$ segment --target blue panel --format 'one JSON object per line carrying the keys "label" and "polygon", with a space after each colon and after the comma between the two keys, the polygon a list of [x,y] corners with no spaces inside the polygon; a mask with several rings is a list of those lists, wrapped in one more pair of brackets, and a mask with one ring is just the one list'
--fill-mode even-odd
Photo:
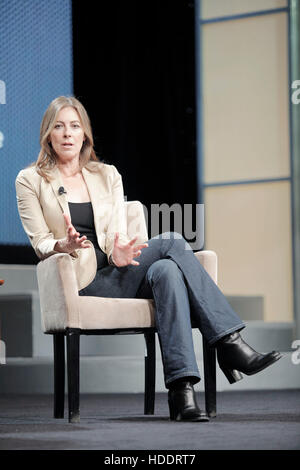
{"label": "blue panel", "polygon": [[24,232],[17,212],[15,190],[15,178],[19,171],[37,158],[39,150],[39,130],[42,117],[51,100],[60,95],[71,95],[73,91],[72,60],[72,17],[71,0],[1,0],[0,5],[0,163],[0,183],[1,193],[0,216],[0,244],[28,244],[28,239]]}

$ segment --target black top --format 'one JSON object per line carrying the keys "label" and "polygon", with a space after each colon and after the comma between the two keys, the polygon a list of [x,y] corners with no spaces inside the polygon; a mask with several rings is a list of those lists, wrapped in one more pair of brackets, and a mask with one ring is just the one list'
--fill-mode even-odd
{"label": "black top", "polygon": [[95,249],[97,260],[97,269],[101,268],[108,265],[107,256],[101,249],[98,244],[94,223],[94,217],[93,210],[91,202],[86,202],[80,203],[68,202],[69,206],[71,217],[72,224],[76,230],[80,233],[80,237],[84,235],[93,243]]}

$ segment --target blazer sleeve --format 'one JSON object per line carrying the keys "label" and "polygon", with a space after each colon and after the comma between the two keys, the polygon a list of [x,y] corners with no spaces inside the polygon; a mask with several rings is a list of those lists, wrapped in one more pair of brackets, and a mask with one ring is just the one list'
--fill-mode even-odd
{"label": "blazer sleeve", "polygon": [[36,190],[33,184],[30,180],[30,177],[26,175],[21,171],[18,175],[15,182],[17,203],[19,215],[24,229],[30,241],[33,248],[40,259],[44,259],[53,254],[58,253],[53,249],[57,241],[47,225],[44,218],[42,210]]}
{"label": "blazer sleeve", "polygon": [[130,240],[127,234],[127,217],[124,200],[124,192],[123,187],[122,178],[120,174],[114,165],[111,165],[113,171],[112,190],[112,210],[110,219],[108,224],[106,236],[106,253],[109,260],[113,250],[115,233],[118,232],[119,234],[119,243],[123,244],[127,244]]}

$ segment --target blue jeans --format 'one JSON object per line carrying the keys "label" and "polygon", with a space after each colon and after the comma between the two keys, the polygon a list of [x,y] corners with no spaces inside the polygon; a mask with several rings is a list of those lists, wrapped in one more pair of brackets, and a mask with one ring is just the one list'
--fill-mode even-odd
{"label": "blue jeans", "polygon": [[80,291],[79,295],[122,298],[145,298],[154,299],[155,307],[155,318],[162,356],[165,384],[167,388],[172,381],[185,376],[194,377],[194,384],[200,380],[200,376],[195,356],[192,334],[192,325],[200,330],[204,338],[212,345],[222,337],[232,332],[241,330],[245,325],[231,307],[222,293],[195,256],[190,246],[180,234],[175,232],[166,232],[147,241],[148,245],[137,259],[141,265],[137,266],[130,265],[119,268],[107,266],[104,259],[104,267],[98,270],[95,278],[90,285]]}

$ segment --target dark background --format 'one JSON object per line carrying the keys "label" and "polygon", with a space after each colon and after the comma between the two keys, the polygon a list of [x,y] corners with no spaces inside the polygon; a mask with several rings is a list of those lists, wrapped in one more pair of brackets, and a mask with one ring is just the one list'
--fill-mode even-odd
{"label": "dark background", "polygon": [[[151,204],[194,204],[202,202],[197,200],[196,159],[195,58],[194,33],[194,2],[190,0],[155,0],[147,1],[129,0],[107,1],[73,0],[73,40],[74,94],[85,106],[91,119],[97,155],[104,162],[115,165],[123,177],[124,191],[127,200],[139,200],[147,207],[149,215]],[[0,263],[23,264],[36,264],[38,260],[31,246],[0,246]],[[149,220],[149,232],[152,227]]]}

